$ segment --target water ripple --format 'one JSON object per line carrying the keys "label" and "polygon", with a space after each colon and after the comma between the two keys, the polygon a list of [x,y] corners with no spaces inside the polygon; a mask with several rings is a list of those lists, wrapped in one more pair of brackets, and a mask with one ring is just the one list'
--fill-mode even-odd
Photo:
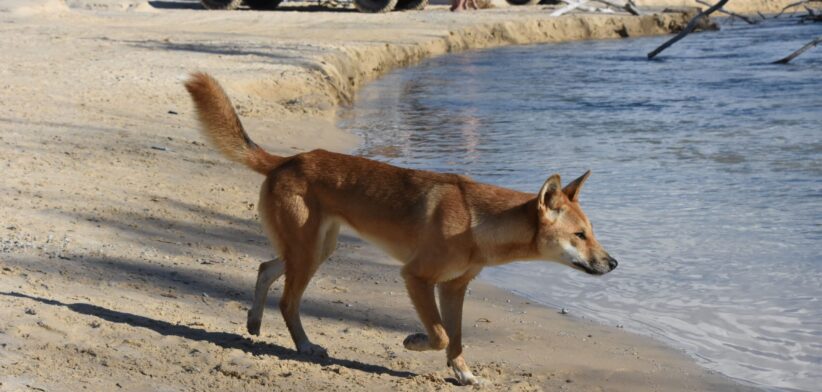
{"label": "water ripple", "polygon": [[660,61],[645,62],[644,55],[661,41],[655,38],[518,47],[443,57],[387,77],[363,89],[354,107],[342,113],[341,125],[363,136],[365,142],[361,153],[404,166],[468,174],[480,180],[535,192],[548,175],[559,170],[567,180],[590,168],[595,173],[583,191],[582,202],[606,248],[620,259],[620,269],[598,280],[552,264],[520,263],[487,270],[485,279],[539,301],[603,322],[654,336],[688,352],[712,369],[774,389],[817,390],[822,383],[822,109],[822,50],[809,51],[789,66],[768,64],[822,33],[822,26],[778,20],[753,27],[735,25],[718,33],[693,35],[667,50]]}

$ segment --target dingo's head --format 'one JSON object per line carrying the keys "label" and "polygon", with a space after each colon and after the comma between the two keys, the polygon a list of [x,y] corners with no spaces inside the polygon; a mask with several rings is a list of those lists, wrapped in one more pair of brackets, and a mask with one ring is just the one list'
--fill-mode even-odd
{"label": "dingo's head", "polygon": [[609,272],[617,267],[617,261],[606,252],[595,238],[591,224],[579,205],[578,196],[583,184],[590,174],[590,170],[563,188],[558,174],[552,175],[543,185],[538,195],[537,202],[537,209],[539,216],[539,227],[537,239],[537,245],[541,258],[562,263],[594,275],[601,275]]}

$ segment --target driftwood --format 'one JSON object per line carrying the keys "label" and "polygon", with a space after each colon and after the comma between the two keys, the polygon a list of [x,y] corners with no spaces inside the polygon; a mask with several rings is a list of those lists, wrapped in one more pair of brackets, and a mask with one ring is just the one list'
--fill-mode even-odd
{"label": "driftwood", "polygon": [[639,11],[636,8],[632,1],[629,1],[624,4],[621,4],[617,2],[609,0],[593,0],[607,5],[627,12],[633,15],[638,16],[640,15]]}
{"label": "driftwood", "polygon": [[[614,11],[609,8],[604,8],[591,6],[587,4],[589,0],[582,0],[578,1],[570,0],[559,0],[567,4],[565,7],[558,9],[551,13],[550,16],[560,16],[573,10],[578,9],[588,12],[613,13]],[[594,0],[595,1],[599,1],[604,3],[604,1]]]}
{"label": "driftwood", "polygon": [[644,13],[640,11],[636,5],[633,0],[627,0],[625,7],[626,10],[630,13],[634,15],[639,16],[643,14]]}
{"label": "driftwood", "polygon": [[[719,7],[718,12],[738,18],[744,21],[749,24],[756,24],[760,21],[753,20],[743,15],[729,11],[725,10],[726,9]],[[711,6],[711,4],[705,1],[701,0],[695,0],[697,3],[708,6]]]}
{"label": "driftwood", "polygon": [[693,18],[681,32],[674,37],[667,41],[647,55],[648,59],[652,59],[667,48],[683,38],[688,34],[694,30],[701,21],[712,13],[723,7],[729,0],[721,0],[706,10],[701,12]]}
{"label": "driftwood", "polygon": [[[587,12],[598,13],[613,13],[615,12],[611,9],[606,7],[605,8],[601,7],[597,7],[589,5],[585,4],[587,5],[582,5],[577,8],[579,9]],[[592,1],[596,1],[598,0],[594,0]],[[563,1],[565,0],[560,0]]]}
{"label": "driftwood", "polygon": [[822,13],[817,13],[814,9],[809,7],[806,5],[805,7],[808,12],[808,15],[803,16],[802,15],[801,20],[803,23],[807,21],[814,22],[822,22]]}
{"label": "driftwood", "polygon": [[773,62],[773,64],[786,64],[806,51],[811,48],[816,46],[820,43],[822,43],[822,37],[817,37],[817,38],[808,43],[801,48],[792,53],[788,56],[784,58],[777,61]]}
{"label": "driftwood", "polygon": [[[565,7],[556,10],[549,15],[554,16],[560,16],[573,10],[578,9],[589,12],[611,13],[615,12],[611,8],[603,7],[596,7],[588,4],[588,0],[559,0],[567,4]],[[619,1],[613,0],[589,0],[591,1],[601,3],[633,15],[640,15],[640,12],[633,3],[633,0],[629,0],[625,4],[621,4]]]}
{"label": "driftwood", "polygon": [[774,18],[778,18],[788,10],[788,9],[796,7],[807,3],[816,2],[822,2],[822,0],[802,0],[788,5],[787,4],[778,14],[774,16]]}
{"label": "driftwood", "polygon": [[577,8],[584,6],[587,0],[574,1],[568,0],[561,0],[569,4],[562,8],[558,9],[550,14],[550,16],[560,16]]}

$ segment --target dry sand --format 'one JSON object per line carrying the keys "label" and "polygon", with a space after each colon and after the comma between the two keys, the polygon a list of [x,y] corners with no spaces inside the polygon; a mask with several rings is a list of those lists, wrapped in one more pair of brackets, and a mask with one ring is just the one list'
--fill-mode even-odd
{"label": "dry sand", "polygon": [[[550,19],[546,7],[504,8],[456,16],[437,6],[428,11],[369,15],[347,12],[319,12],[311,5],[288,6],[289,12],[209,12],[193,9],[191,2],[157,1],[154,8],[142,1],[0,1],[0,269],[0,391],[34,390],[149,391],[208,390],[453,390],[443,353],[419,353],[403,350],[401,339],[420,329],[394,263],[370,246],[347,234],[310,285],[304,301],[304,322],[313,341],[329,348],[330,360],[296,355],[275,305],[281,286],[275,283],[260,338],[247,336],[243,327],[258,263],[274,255],[255,220],[259,176],[220,158],[197,134],[190,103],[179,82],[191,70],[206,70],[223,80],[256,140],[277,153],[288,154],[318,147],[346,152],[358,141],[333,127],[334,106],[351,98],[360,85],[394,68],[449,51],[512,44],[664,33],[685,23],[684,16],[672,14],[644,17],[576,15]],[[538,306],[477,281],[465,306],[465,350],[475,372],[489,381],[488,389],[666,391],[747,389],[700,368],[683,355],[612,326],[600,326]]]}

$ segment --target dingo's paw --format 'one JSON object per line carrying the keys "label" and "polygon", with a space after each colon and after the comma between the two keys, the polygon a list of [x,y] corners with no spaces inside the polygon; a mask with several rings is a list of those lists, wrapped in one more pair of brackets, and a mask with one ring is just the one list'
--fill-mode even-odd
{"label": "dingo's paw", "polygon": [[461,357],[453,361],[449,361],[448,365],[453,371],[457,380],[460,385],[473,385],[482,386],[486,384],[485,380],[475,376],[472,373],[468,368],[463,359]]}
{"label": "dingo's paw", "polygon": [[463,372],[455,369],[454,371],[456,379],[459,384],[464,386],[469,385],[484,386],[488,383],[483,379],[475,376],[469,371]]}
{"label": "dingo's paw", "polygon": [[249,334],[258,336],[260,335],[261,321],[262,320],[256,320],[249,317],[247,320],[247,330]]}
{"label": "dingo's paw", "polygon": [[403,344],[406,349],[414,351],[424,351],[431,350],[428,337],[426,334],[422,333],[409,334],[404,340]]}
{"label": "dingo's paw", "polygon": [[327,358],[328,356],[327,350],[321,346],[309,342],[304,344],[303,344],[298,347],[298,352],[301,354],[317,357]]}

